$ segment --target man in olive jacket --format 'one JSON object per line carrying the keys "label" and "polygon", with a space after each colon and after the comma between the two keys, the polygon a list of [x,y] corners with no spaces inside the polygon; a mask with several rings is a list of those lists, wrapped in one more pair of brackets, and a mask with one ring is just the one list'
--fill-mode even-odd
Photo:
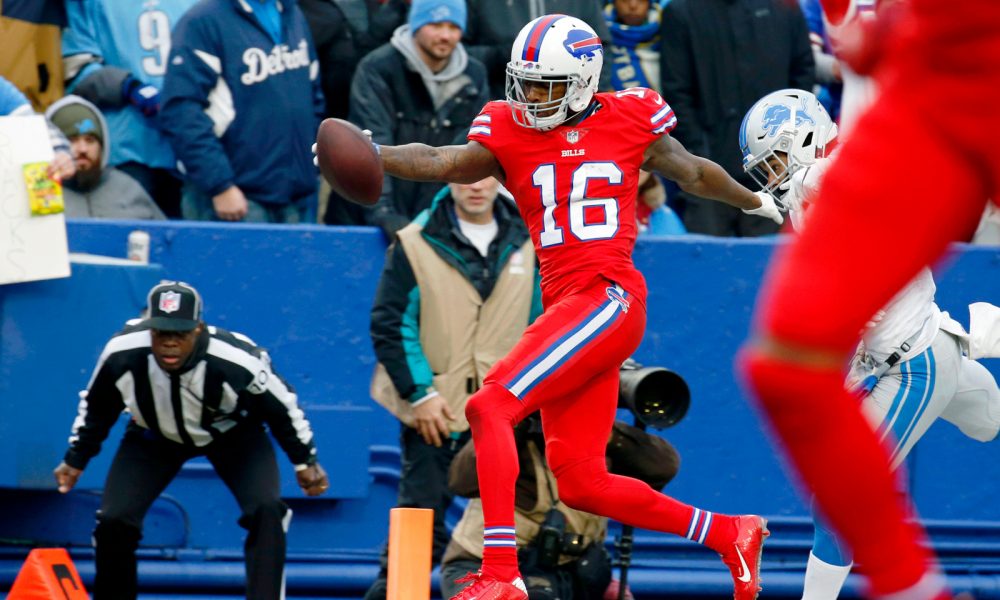
{"label": "man in olive jacket", "polygon": [[[371,334],[378,363],[372,382],[371,396],[401,420],[402,471],[398,500],[399,507],[434,508],[434,563],[438,562],[449,539],[443,517],[453,498],[448,489],[448,471],[452,458],[471,437],[464,411],[468,398],[479,388],[488,370],[515,345],[526,326],[541,312],[541,298],[534,251],[526,229],[511,198],[498,194],[499,184],[493,177],[469,185],[451,184],[436,195],[431,206],[398,233],[398,239],[390,248],[371,314]],[[367,595],[366,600],[383,599],[385,591],[385,567]]]}

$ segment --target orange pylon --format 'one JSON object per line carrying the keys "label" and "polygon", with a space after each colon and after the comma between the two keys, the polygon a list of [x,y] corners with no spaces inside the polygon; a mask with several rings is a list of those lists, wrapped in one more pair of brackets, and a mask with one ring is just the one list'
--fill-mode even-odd
{"label": "orange pylon", "polygon": [[389,551],[388,556],[387,600],[429,600],[430,595],[434,512],[430,509],[404,508],[395,508],[390,511]]}
{"label": "orange pylon", "polygon": [[18,574],[7,597],[8,600],[90,600],[78,573],[67,551],[61,548],[50,549],[35,549],[30,552]]}

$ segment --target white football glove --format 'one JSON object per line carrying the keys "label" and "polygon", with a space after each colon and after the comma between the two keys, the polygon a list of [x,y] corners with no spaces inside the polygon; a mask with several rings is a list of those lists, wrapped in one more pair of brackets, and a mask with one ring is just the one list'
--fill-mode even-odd
{"label": "white football glove", "polygon": [[380,144],[374,142],[372,138],[372,131],[369,129],[362,129],[362,133],[367,136],[368,140],[372,145],[378,155],[381,155],[381,151]]}
{"label": "white football glove", "polygon": [[[373,145],[376,150],[376,152],[380,154],[380,146],[372,141],[372,131],[368,129],[365,129],[361,132],[366,135],[368,139]],[[317,150],[317,144],[313,143],[311,146],[311,151],[313,155],[312,159],[314,166],[319,167],[318,161]]]}
{"label": "white football glove", "polygon": [[784,219],[777,204],[772,196],[766,192],[759,191],[754,193],[761,202],[761,206],[753,209],[742,209],[744,213],[772,219],[779,225],[783,223]]}

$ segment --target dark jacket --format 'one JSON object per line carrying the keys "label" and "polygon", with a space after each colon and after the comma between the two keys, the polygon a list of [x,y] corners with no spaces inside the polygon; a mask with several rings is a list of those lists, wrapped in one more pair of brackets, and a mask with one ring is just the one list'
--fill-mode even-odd
{"label": "dark jacket", "polygon": [[[391,42],[375,50],[360,62],[352,83],[349,120],[363,129],[371,129],[374,142],[381,144],[396,145],[418,142],[434,146],[463,144],[471,122],[488,100],[485,68],[480,62],[470,57],[464,71],[464,83],[456,83],[454,92],[437,109],[420,74],[411,68],[402,53]],[[390,235],[403,227],[422,210],[430,206],[431,201],[440,188],[440,183],[407,181],[386,176],[382,196],[375,207],[366,213],[369,224],[378,225]]]}
{"label": "dark jacket", "polygon": [[[414,355],[420,348],[404,343],[404,320],[419,320],[420,292],[409,260],[401,244],[397,242],[390,246],[385,266],[377,289],[371,316],[371,334],[377,359],[386,368],[401,398],[419,397],[426,393],[429,373],[426,358]],[[418,218],[428,218],[421,235],[442,259],[466,277],[484,300],[488,297],[510,256],[525,243],[529,234],[513,202],[500,194],[493,208],[498,230],[485,258],[460,231],[450,191],[446,186],[440,193],[427,213]],[[529,322],[541,312],[540,290],[536,290]]]}
{"label": "dark jacket", "polygon": [[307,22],[294,1],[281,2],[281,41],[277,44],[240,0],[202,0],[185,14],[173,31],[170,67],[166,72],[159,117],[170,144],[185,168],[185,178],[209,198],[236,184],[250,200],[271,204],[285,204],[316,193],[319,178],[310,151],[324,107],[315,51]]}
{"label": "dark jacket", "polygon": [[366,0],[298,0],[299,5],[309,24],[315,44],[320,66],[320,79],[326,103],[325,117],[347,118],[349,105],[350,85],[357,66],[363,57],[382,42],[373,40],[369,30],[370,15]]}
{"label": "dark jacket", "polygon": [[738,134],[744,115],[759,98],[775,90],[790,87],[811,90],[814,83],[814,65],[807,26],[798,4],[781,0],[673,0],[663,10],[661,33],[661,72],[663,96],[675,111],[679,123],[672,134],[694,154],[712,159],[745,185],[753,185],[752,180],[743,173]]}

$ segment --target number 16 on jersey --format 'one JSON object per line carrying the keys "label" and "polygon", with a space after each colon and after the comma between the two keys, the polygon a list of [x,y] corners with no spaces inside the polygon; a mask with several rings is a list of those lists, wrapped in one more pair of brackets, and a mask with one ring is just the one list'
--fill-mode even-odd
{"label": "number 16 on jersey", "polygon": [[[614,162],[604,161],[602,162],[587,162],[580,165],[573,171],[568,210],[569,230],[578,240],[585,241],[613,238],[619,229],[619,204],[617,197],[590,197],[586,196],[588,184],[593,180],[605,180],[608,185],[622,185],[623,174],[620,168]],[[543,227],[540,236],[540,247],[560,245],[564,242],[563,228],[556,223],[555,212],[557,204],[556,175],[556,164],[544,164],[537,167],[532,174],[533,185],[540,190],[541,200],[544,208]],[[587,208],[598,207],[603,210],[603,221],[587,223],[586,219]]]}

